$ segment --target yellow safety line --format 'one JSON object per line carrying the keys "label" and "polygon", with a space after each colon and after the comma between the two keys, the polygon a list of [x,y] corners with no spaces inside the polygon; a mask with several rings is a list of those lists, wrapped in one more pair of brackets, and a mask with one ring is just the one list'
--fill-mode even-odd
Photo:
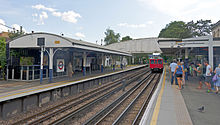
{"label": "yellow safety line", "polygon": [[156,104],[153,115],[151,121],[150,125],[156,125],[157,123],[157,121],[159,113],[161,101],[164,89],[165,85],[166,72],[166,68],[165,70],[164,77],[162,85],[162,87],[158,96]]}
{"label": "yellow safety line", "polygon": [[[75,82],[80,81],[85,79],[82,78],[77,80],[66,82],[64,81],[60,82],[52,83],[48,85],[43,85],[32,87],[25,89],[22,90],[32,89],[33,87],[33,90],[30,90],[21,92],[8,95],[2,96],[0,96],[0,98],[4,98],[7,97],[21,94],[29,92],[33,92],[34,91],[43,89],[53,87],[60,85],[67,84],[73,82]],[[12,93],[18,91],[23,91],[21,90],[14,90],[16,91],[6,92],[7,93]],[[94,76],[92,77],[87,77],[85,80],[90,78],[97,77],[99,76]],[[107,74],[103,74],[106,75],[111,73],[105,73]],[[102,76],[101,74],[100,76]],[[67,79],[66,81],[68,81]]]}
{"label": "yellow safety line", "polygon": [[[47,88],[56,86],[69,83],[79,81],[83,79],[78,79],[80,80],[76,80],[67,82],[68,80],[60,82],[53,83],[45,85],[42,85],[31,87],[24,89],[17,90],[8,92],[4,92],[4,94],[9,94],[11,95],[0,96],[0,98],[8,97],[14,95],[23,94],[21,93],[29,92],[33,91]],[[10,93],[18,92],[23,90],[27,90],[28,89],[34,89],[32,90],[24,91],[19,93],[11,94]]]}

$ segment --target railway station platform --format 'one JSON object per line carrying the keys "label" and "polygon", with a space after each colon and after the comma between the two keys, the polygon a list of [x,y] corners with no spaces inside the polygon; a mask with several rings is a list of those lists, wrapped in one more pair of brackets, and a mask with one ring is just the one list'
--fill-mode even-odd
{"label": "railway station platform", "polygon": [[135,66],[127,66],[129,67],[122,69],[124,70],[111,71],[100,73],[101,72],[98,73],[86,76],[87,77],[83,76],[63,81],[51,83],[46,82],[43,84],[39,84],[39,80],[37,85],[36,81],[28,84],[20,83],[19,82],[12,84],[14,83],[4,83],[0,84],[0,85],[3,89],[0,92],[0,118],[6,119],[19,113],[25,112],[30,110],[36,107],[42,107],[42,106],[57,100],[61,98],[63,98],[67,97],[71,95],[76,95],[87,90],[117,79],[125,75],[126,73],[135,71],[136,70],[146,67],[146,65],[137,65]]}
{"label": "railway station platform", "polygon": [[[217,94],[213,92],[207,93],[207,88],[203,83],[203,87],[201,90],[197,88],[199,79],[196,77],[189,77],[189,78],[186,82],[184,89],[180,90],[177,89],[178,85],[171,85],[170,79],[170,75],[167,67],[163,78],[160,82],[157,89],[155,90],[155,94],[153,95],[148,107],[147,108],[141,121],[141,125],[215,125],[220,124],[219,113],[220,115],[219,105],[220,107],[220,94]],[[203,112],[198,111],[198,108],[202,107],[203,106],[205,107]]]}
{"label": "railway station platform", "polygon": [[[119,71],[121,71],[121,68],[116,68],[114,72],[112,69],[107,69],[102,72],[99,71],[101,70],[94,71],[91,73],[87,73],[84,77],[82,72],[78,72],[74,74],[73,74],[71,78],[68,76],[62,76],[53,78],[52,84],[51,82],[50,84],[48,79],[43,79],[43,81],[44,82],[40,83],[40,80],[28,81],[19,81],[11,80],[5,81],[1,80],[0,83],[0,96],[1,94],[2,93],[9,92],[11,91],[23,89],[27,89],[31,87],[36,87],[44,85],[49,85],[62,82],[62,83],[69,82],[77,81],[81,80],[98,76],[105,74],[111,73]],[[126,69],[128,69],[133,67],[135,66],[127,66]]]}
{"label": "railway station platform", "polygon": [[192,125],[192,121],[188,111],[183,97],[180,90],[178,90],[176,85],[171,85],[170,82],[170,78],[168,70],[168,68],[166,68],[166,69],[163,73],[163,75],[161,80],[151,99],[142,119],[140,123],[142,125]]}
{"label": "railway station platform", "polygon": [[[185,88],[181,91],[181,93],[184,99],[193,123],[195,125],[220,125],[220,93],[217,94],[213,92],[207,93],[207,88],[204,83],[204,80],[203,82],[203,86],[201,90],[197,89],[199,79],[196,77],[189,77],[189,79],[186,84]],[[202,106],[204,106],[204,112],[198,112],[198,108]]]}
{"label": "railway station platform", "polygon": [[43,80],[44,81],[40,84],[39,80],[35,81],[0,81],[0,100],[4,98],[5,97],[11,96],[19,94],[22,94],[26,92],[33,92],[36,90],[47,88],[51,88],[52,87],[66,84],[71,82],[75,82],[85,80],[92,78],[95,78],[103,75],[107,75],[112,73],[116,73],[122,71],[122,72],[127,70],[132,69],[139,66],[133,65],[134,66],[130,65],[132,66],[128,66],[122,70],[121,68],[116,68],[115,71],[111,70],[106,70],[102,72],[98,71],[91,73],[93,74],[88,74],[85,76],[84,77],[82,73],[74,74],[72,78],[70,78],[67,76],[60,77],[56,78],[54,78],[52,83],[49,83],[47,79]]}

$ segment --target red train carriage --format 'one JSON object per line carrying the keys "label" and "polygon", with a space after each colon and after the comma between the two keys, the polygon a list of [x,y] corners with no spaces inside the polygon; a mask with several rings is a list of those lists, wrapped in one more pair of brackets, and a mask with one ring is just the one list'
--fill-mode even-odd
{"label": "red train carriage", "polygon": [[163,59],[161,58],[153,58],[149,59],[149,61],[150,69],[153,71],[151,72],[159,71],[157,72],[162,72],[163,70]]}

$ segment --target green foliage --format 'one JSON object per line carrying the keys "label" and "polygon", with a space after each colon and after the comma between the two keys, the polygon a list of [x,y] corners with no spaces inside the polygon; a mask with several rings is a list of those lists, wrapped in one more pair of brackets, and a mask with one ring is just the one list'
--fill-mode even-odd
{"label": "green foliage", "polygon": [[193,20],[187,23],[187,26],[189,30],[190,30],[193,37],[203,36],[210,35],[211,31],[211,20],[201,20],[203,19],[199,20],[196,22],[193,21]]}
{"label": "green foliage", "polygon": [[168,38],[185,38],[192,37],[190,30],[188,29],[186,24],[184,23],[186,22],[180,21],[176,21],[172,22],[166,25],[166,27],[160,31],[159,36],[159,37]]}
{"label": "green foliage", "polygon": [[2,37],[0,37],[0,68],[4,69],[3,68],[5,67],[6,63],[6,39]]}
{"label": "green foliage", "polygon": [[11,39],[13,39],[24,34],[24,32],[22,31],[15,31],[17,32],[13,31],[9,33],[10,40]]}
{"label": "green foliage", "polygon": [[126,36],[122,38],[121,42],[131,40],[133,39],[129,36]]}
{"label": "green foliage", "polygon": [[194,37],[210,35],[211,31],[211,20],[202,20],[202,19],[195,22],[193,21],[189,21],[191,22],[186,23],[182,21],[175,21],[168,24],[167,24],[165,28],[160,31],[159,36],[159,37],[170,38],[185,38]]}
{"label": "green foliage", "polygon": [[108,28],[105,33],[105,35],[106,35],[104,39],[105,45],[110,45],[108,44],[116,43],[120,41],[120,34],[118,33],[116,33],[112,30]]}

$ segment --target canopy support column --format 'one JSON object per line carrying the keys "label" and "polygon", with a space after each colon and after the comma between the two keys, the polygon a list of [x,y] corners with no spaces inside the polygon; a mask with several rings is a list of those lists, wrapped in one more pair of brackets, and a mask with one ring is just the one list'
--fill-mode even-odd
{"label": "canopy support column", "polygon": [[85,51],[83,54],[83,76],[87,75],[86,74],[86,60],[87,56]]}
{"label": "canopy support column", "polygon": [[102,60],[101,67],[101,72],[103,72],[104,66],[103,67],[104,63],[104,54],[102,52],[102,57],[101,55],[102,59],[101,62]]}
{"label": "canopy support column", "polygon": [[40,70],[40,83],[42,83],[43,79],[43,57],[44,51],[42,45],[41,48],[41,57]]}
{"label": "canopy support column", "polygon": [[208,48],[209,46],[208,50],[209,58],[209,63],[213,68],[213,37],[211,34],[209,37],[209,43],[208,46],[209,44]]}
{"label": "canopy support column", "polygon": [[53,48],[50,48],[49,52],[50,50],[49,57],[49,82],[51,83],[52,82],[53,74],[53,57],[54,53],[53,52]]}

